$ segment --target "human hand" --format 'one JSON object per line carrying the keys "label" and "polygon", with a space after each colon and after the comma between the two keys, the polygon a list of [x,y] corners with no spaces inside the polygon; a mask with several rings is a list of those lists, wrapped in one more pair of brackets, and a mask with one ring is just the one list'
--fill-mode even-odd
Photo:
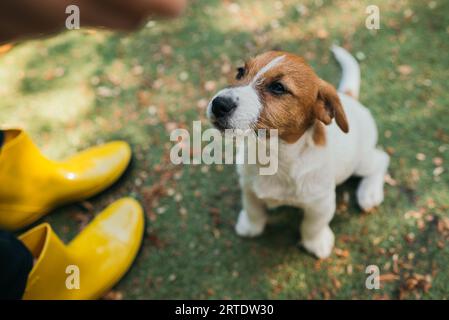
{"label": "human hand", "polygon": [[71,5],[78,6],[80,13],[80,26],[101,27],[114,30],[135,30],[148,18],[164,17],[169,18],[175,17],[182,13],[187,4],[187,0],[38,0],[0,0],[0,43],[17,40],[26,37],[37,37],[57,32],[64,28],[67,17],[66,8]]}

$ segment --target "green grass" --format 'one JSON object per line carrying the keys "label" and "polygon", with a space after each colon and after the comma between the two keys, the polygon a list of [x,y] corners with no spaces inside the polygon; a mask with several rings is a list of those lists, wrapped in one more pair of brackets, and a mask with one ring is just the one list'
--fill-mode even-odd
{"label": "green grass", "polygon": [[[66,241],[79,231],[84,216],[90,218],[115,199],[129,195],[139,198],[148,216],[147,230],[142,249],[130,271],[114,289],[128,299],[203,298],[259,298],[304,299],[309,298],[362,299],[385,298],[449,298],[449,214],[449,142],[448,103],[449,2],[445,1],[376,1],[381,13],[381,30],[373,31],[365,29],[366,7],[373,1],[282,1],[282,6],[270,0],[240,0],[237,7],[224,1],[193,1],[184,17],[175,21],[151,23],[141,31],[127,35],[108,32],[70,31],[49,39],[24,42],[0,58],[0,124],[19,125],[28,130],[45,153],[54,158],[63,157],[88,146],[113,139],[125,139],[133,145],[134,163],[120,182],[89,202],[93,205],[72,205],[61,208],[45,218]],[[173,166],[168,159],[170,147],[169,132],[174,126],[190,128],[193,120],[201,119],[206,127],[204,104],[214,93],[206,89],[205,83],[213,80],[217,89],[226,85],[234,70],[246,58],[274,47],[304,55],[320,76],[337,85],[341,72],[328,50],[333,41],[344,45],[360,58],[362,73],[361,101],[370,108],[378,123],[381,146],[392,155],[390,173],[396,184],[386,186],[386,201],[375,213],[363,214],[357,207],[354,194],[358,182],[353,179],[338,189],[339,209],[331,225],[336,235],[336,249],[330,258],[320,262],[298,248],[300,213],[292,208],[283,208],[273,212],[265,234],[254,240],[240,239],[232,229],[240,207],[240,197],[234,166]],[[393,280],[382,282],[381,290],[367,290],[365,268],[371,264],[379,265],[382,274],[395,275]],[[431,287],[427,288],[423,280],[414,287],[412,279],[421,275],[431,277]],[[433,175],[437,164],[446,170],[439,176]],[[308,9],[305,15],[299,13],[300,2]],[[410,210],[421,214],[410,217]]]}

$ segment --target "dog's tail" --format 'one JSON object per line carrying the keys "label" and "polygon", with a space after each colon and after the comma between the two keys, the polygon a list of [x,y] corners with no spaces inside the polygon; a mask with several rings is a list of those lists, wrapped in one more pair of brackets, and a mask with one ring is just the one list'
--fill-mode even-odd
{"label": "dog's tail", "polygon": [[356,60],[348,51],[341,47],[333,45],[331,49],[336,59],[340,63],[342,70],[342,77],[339,86],[338,90],[353,97],[357,99],[359,97],[360,85],[360,68],[358,63]]}

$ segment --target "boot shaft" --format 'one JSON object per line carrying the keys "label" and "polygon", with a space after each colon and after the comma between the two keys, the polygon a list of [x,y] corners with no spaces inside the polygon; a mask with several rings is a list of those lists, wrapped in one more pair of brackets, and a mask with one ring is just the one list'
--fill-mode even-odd
{"label": "boot shaft", "polygon": [[51,299],[57,291],[63,297],[69,298],[76,295],[77,285],[81,279],[73,278],[80,275],[75,273],[81,269],[80,262],[67,248],[53,231],[49,224],[44,223],[28,231],[19,238],[31,252],[34,258],[34,265],[29,275],[27,284],[23,299]]}
{"label": "boot shaft", "polygon": [[12,212],[18,209],[26,211],[34,209],[34,202],[44,203],[46,196],[45,187],[51,184],[52,180],[57,181],[57,174],[55,168],[55,164],[44,156],[25,132],[20,130],[6,130],[4,133],[4,142],[0,150],[0,206],[8,208],[11,205],[19,203],[26,208],[15,208],[11,207]]}

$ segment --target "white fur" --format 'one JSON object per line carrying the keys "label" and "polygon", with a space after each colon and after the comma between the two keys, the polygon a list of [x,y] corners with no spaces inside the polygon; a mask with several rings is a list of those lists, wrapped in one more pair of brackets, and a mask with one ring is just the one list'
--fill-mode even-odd
{"label": "white fur", "polygon": [[273,59],[266,65],[262,68],[260,69],[251,82],[251,84],[249,85],[253,86],[259,82],[263,77],[264,74],[281,62],[285,57],[285,55],[281,55],[283,56],[279,56]]}
{"label": "white fur", "polygon": [[355,98],[359,98],[360,82],[360,68],[356,60],[348,51],[341,47],[334,45],[331,49],[336,59],[342,67],[342,77],[339,86],[338,90],[349,94]]}
{"label": "white fur", "polygon": [[[316,146],[312,138],[312,130],[307,131],[297,142],[290,144],[280,141],[278,158],[279,168],[276,174],[269,176],[259,175],[257,164],[253,165],[245,164],[237,166],[242,190],[243,207],[236,225],[236,231],[239,235],[253,237],[262,233],[267,220],[266,209],[284,205],[295,206],[304,210],[304,218],[300,228],[303,247],[320,258],[326,258],[331,254],[334,243],[334,236],[329,226],[335,212],[335,187],[353,175],[361,176],[362,180],[357,191],[357,198],[360,206],[365,210],[369,210],[383,202],[383,192],[384,178],[389,162],[388,154],[376,149],[377,131],[374,119],[368,110],[356,100],[344,94],[338,93],[348,119],[350,131],[345,135],[334,122],[326,128],[326,146]],[[239,152],[244,152],[245,145],[239,146]]]}

